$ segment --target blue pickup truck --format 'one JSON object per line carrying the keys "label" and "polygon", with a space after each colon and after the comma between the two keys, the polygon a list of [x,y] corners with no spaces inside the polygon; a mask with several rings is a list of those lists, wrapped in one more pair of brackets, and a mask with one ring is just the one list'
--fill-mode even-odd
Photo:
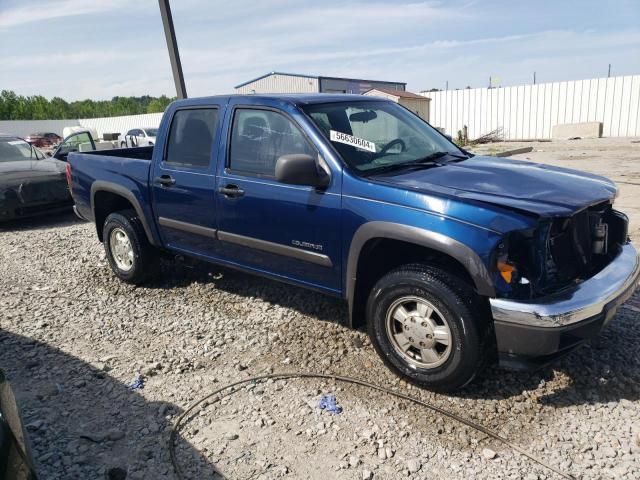
{"label": "blue pickup truck", "polygon": [[484,364],[497,362],[512,367],[541,366],[593,336],[612,320],[617,307],[634,293],[640,272],[637,251],[628,239],[628,217],[612,208],[618,190],[611,181],[591,174],[508,159],[475,156],[463,150],[410,111],[393,102],[359,95],[315,95],[223,96],[176,101],[167,108],[154,146],[101,152],[69,153],[67,175],[78,216],[94,222],[115,276],[138,285],[157,272],[159,252],[192,257],[302,286],[347,300],[352,327],[366,326],[376,351],[393,371],[426,388],[443,391],[456,389],[471,381]]}

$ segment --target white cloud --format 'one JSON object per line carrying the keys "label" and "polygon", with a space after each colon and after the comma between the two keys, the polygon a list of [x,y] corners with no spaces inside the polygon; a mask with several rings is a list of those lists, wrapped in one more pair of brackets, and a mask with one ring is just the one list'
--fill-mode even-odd
{"label": "white cloud", "polygon": [[[273,70],[323,75],[405,81],[413,91],[444,85],[447,79],[451,87],[486,85],[489,75],[499,76],[505,85],[528,80],[535,69],[539,79],[556,80],[596,77],[610,61],[616,73],[637,73],[640,69],[640,29],[632,21],[613,29],[588,21],[558,22],[555,17],[526,18],[521,7],[507,5],[497,11],[491,4],[462,0],[467,3],[410,1],[407,5],[399,1],[328,0],[321,4],[308,0],[271,0],[265,3],[246,0],[171,0],[188,92],[194,96],[230,92],[236,84]],[[171,72],[156,0],[113,0],[58,0],[45,6],[24,6],[16,0],[15,7],[4,7],[0,14],[0,27],[42,19],[28,28],[0,29],[0,56],[2,60],[2,86],[26,94],[58,95],[67,98],[109,98],[114,95],[174,94]],[[86,16],[56,21],[46,20],[75,14]],[[33,27],[40,35],[28,33]]]}
{"label": "white cloud", "polygon": [[628,52],[640,44],[640,31],[605,32],[552,30],[532,33],[457,40],[439,40],[423,43],[374,48],[367,48],[366,43],[353,48],[336,48],[332,45],[319,45],[315,48],[300,49],[288,47],[285,43],[275,46],[270,40],[255,42],[234,37],[234,48],[214,47],[206,49],[183,49],[183,61],[187,83],[191,94],[204,95],[230,91],[232,86],[272,70],[408,82],[408,88],[415,91],[435,87],[443,87],[447,79],[451,88],[486,85],[489,75],[500,76],[504,85],[530,81],[533,71],[538,71],[538,79],[555,80],[595,77],[601,72],[600,64],[605,55],[631,72],[640,65],[639,57],[630,63]]}
{"label": "white cloud", "polygon": [[59,0],[37,5],[29,3],[3,11],[0,17],[0,28],[6,28],[18,26],[23,24],[64,17],[94,14],[122,8],[127,4],[126,0]]}
{"label": "white cloud", "polygon": [[[107,51],[101,50],[98,54],[87,51],[73,51],[66,53],[41,54],[22,56],[24,55],[4,57],[2,60],[3,67],[8,69],[13,68],[51,68],[55,67],[65,69],[72,67],[84,67],[89,66],[114,64],[131,60],[137,60],[140,56],[138,53],[130,51],[119,51],[113,50]],[[167,53],[159,49],[157,50],[148,52],[149,55],[159,55]]]}
{"label": "white cloud", "polygon": [[[426,2],[402,4],[369,2],[363,3],[348,3],[333,6],[321,5],[289,11],[283,11],[273,17],[269,23],[270,28],[293,28],[308,27],[311,22],[317,29],[314,33],[323,34],[328,30],[346,29],[345,33],[349,33],[353,29],[370,29],[379,25],[389,25],[400,22],[413,24],[422,22],[427,29],[429,24],[424,22],[439,20],[461,16],[464,10],[441,6],[432,2]],[[307,30],[311,35],[313,30]]]}

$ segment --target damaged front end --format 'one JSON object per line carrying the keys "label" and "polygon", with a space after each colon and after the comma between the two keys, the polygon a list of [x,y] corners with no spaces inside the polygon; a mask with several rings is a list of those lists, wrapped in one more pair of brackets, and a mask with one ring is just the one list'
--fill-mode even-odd
{"label": "damaged front end", "polygon": [[533,368],[544,365],[598,334],[613,319],[618,308],[634,293],[640,278],[640,260],[636,249],[627,236],[628,220],[625,215],[613,209],[611,200],[587,207],[569,216],[541,218],[536,228],[509,233],[496,249],[494,272],[497,297],[489,299],[493,318],[496,343],[501,365],[513,368]]}
{"label": "damaged front end", "polygon": [[528,230],[512,232],[506,236],[496,252],[496,267],[495,278],[497,290],[502,298],[529,300],[557,293],[590,278],[607,266],[620,252],[621,247],[627,242],[628,219],[624,214],[613,209],[611,202],[607,201],[586,208],[568,217],[542,218],[536,227]]}

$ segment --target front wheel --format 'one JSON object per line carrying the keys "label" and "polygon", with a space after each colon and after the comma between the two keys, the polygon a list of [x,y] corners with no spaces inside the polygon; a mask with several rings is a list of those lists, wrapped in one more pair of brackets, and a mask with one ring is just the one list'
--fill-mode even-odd
{"label": "front wheel", "polygon": [[484,340],[486,320],[480,312],[484,311],[473,291],[462,281],[441,270],[422,265],[407,265],[388,273],[377,282],[370,294],[367,306],[367,315],[369,335],[374,346],[386,365],[394,371],[412,382],[432,390],[447,391],[458,389],[471,381],[483,363],[485,354]]}
{"label": "front wheel", "polygon": [[142,284],[158,271],[158,259],[154,247],[149,243],[140,220],[134,210],[126,210],[110,214],[106,219],[103,230],[103,239],[106,255],[113,272],[123,281],[133,284]]}

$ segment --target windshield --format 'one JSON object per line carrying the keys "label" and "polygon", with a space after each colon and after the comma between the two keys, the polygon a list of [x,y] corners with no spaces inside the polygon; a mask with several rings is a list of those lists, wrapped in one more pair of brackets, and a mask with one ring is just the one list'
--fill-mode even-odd
{"label": "windshield", "polygon": [[428,157],[445,157],[449,154],[459,157],[464,156],[463,152],[450,142],[432,127],[415,115],[396,103],[384,101],[355,101],[307,105],[302,107],[338,151],[346,163],[361,172],[369,174],[398,165],[419,161]]}
{"label": "windshield", "polygon": [[158,128],[149,128],[147,129],[145,129],[147,136],[152,137],[157,137]]}
{"label": "windshield", "polygon": [[44,158],[44,155],[39,152],[27,142],[19,139],[10,139],[8,140],[0,140],[0,162],[5,162],[24,161],[40,159]]}

